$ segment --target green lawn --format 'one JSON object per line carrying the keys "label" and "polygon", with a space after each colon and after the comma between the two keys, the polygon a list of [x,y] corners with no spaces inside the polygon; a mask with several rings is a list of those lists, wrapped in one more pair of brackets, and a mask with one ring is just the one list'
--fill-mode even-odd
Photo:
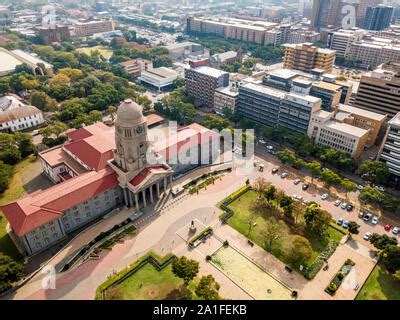
{"label": "green lawn", "polygon": [[[267,223],[267,218],[273,215],[267,210],[260,212],[252,208],[252,204],[257,197],[257,192],[250,190],[234,201],[228,206],[234,211],[234,215],[228,220],[228,224],[235,229],[271,253],[283,262],[287,263],[286,254],[290,249],[293,238],[296,234],[295,230],[289,225],[285,223],[280,239],[274,243],[271,249],[267,248],[264,240],[262,231],[265,227]],[[326,247],[330,240],[335,240],[340,241],[344,234],[333,228],[331,226],[322,238],[314,235],[305,234],[308,239],[313,249],[313,254],[306,265],[310,265],[324,248]],[[256,224],[249,233],[249,220]]]}
{"label": "green lawn", "polygon": [[113,51],[111,49],[104,47],[100,46],[96,46],[94,47],[81,48],[75,49],[79,52],[84,53],[90,55],[91,51],[93,51],[98,50],[101,55],[105,58],[108,59],[113,55]]}
{"label": "green lawn", "polygon": [[[4,205],[21,197],[25,191],[23,186],[22,177],[25,172],[29,170],[30,166],[36,159],[33,155],[17,164],[14,169],[15,174],[10,182],[9,187],[3,194],[0,198],[0,205]],[[10,256],[16,259],[20,258],[18,251],[15,246],[11,239],[6,232],[6,226],[8,222],[0,210],[0,252]]]}
{"label": "green lawn", "polygon": [[400,300],[400,282],[394,280],[394,279],[385,268],[382,264],[378,263],[367,280],[357,296],[355,300]]}

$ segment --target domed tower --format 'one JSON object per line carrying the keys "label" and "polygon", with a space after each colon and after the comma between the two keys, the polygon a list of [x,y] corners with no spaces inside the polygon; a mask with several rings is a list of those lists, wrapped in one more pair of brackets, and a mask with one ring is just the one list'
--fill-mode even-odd
{"label": "domed tower", "polygon": [[115,140],[116,148],[114,151],[114,161],[123,171],[127,172],[139,170],[146,166],[146,154],[148,146],[146,118],[143,116],[142,107],[130,99],[126,99],[118,108],[115,124]]}

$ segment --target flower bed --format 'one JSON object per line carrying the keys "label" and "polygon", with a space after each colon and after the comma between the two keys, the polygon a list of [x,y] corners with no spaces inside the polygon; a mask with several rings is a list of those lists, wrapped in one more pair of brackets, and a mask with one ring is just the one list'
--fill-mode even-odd
{"label": "flower bed", "polygon": [[314,261],[308,268],[304,273],[305,278],[309,280],[313,279],[320,270],[322,267],[324,263],[335,251],[338,245],[338,241],[330,241],[326,247],[318,256]]}
{"label": "flower bed", "polygon": [[192,248],[197,246],[203,239],[208,237],[212,235],[213,231],[214,230],[210,227],[208,227],[189,241],[189,246],[192,247]]}
{"label": "flower bed", "polygon": [[352,268],[355,264],[351,259],[347,259],[346,261],[340,270],[331,281],[329,285],[326,287],[325,292],[333,296],[336,292],[340,286],[344,279],[350,272]]}

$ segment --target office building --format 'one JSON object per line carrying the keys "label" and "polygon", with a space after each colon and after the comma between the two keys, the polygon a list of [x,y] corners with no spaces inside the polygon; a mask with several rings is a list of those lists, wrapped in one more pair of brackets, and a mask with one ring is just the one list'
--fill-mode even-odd
{"label": "office building", "polygon": [[92,20],[94,21],[82,22],[78,22],[74,25],[75,31],[75,36],[80,37],[85,37],[90,36],[97,33],[109,32],[114,30],[114,22],[111,20]]}
{"label": "office building", "polygon": [[173,44],[165,47],[168,51],[170,56],[173,60],[180,61],[186,59],[190,59],[194,57],[201,57],[208,58],[209,56],[209,52],[201,45],[196,43],[190,42],[180,42],[182,43]]}
{"label": "office building", "polygon": [[53,43],[58,43],[62,41],[68,41],[70,38],[69,26],[60,26],[56,25],[54,26],[40,27],[36,27],[36,29],[39,33],[39,37],[40,37],[42,43],[46,45]]}
{"label": "office building", "polygon": [[286,44],[285,47],[284,64],[284,68],[300,70],[306,72],[310,72],[314,69],[319,69],[325,72],[329,72],[332,70],[335,59],[335,52],[334,50],[318,48],[310,43],[305,43],[301,44]]}
{"label": "office building", "polygon": [[340,102],[342,91],[341,86],[336,84],[323,81],[320,81],[312,83],[311,88],[309,94],[322,100],[321,108],[324,110],[330,111],[337,106]]}
{"label": "office building", "polygon": [[387,114],[389,118],[394,117],[400,110],[400,63],[388,63],[380,65],[377,69],[364,74],[361,78],[359,87],[355,101],[353,106],[363,109],[385,115]]}
{"label": "office building", "polygon": [[378,30],[376,31],[382,30],[390,26],[394,11],[394,7],[389,6],[380,5],[375,7],[368,7],[364,21],[364,29],[371,30]]}
{"label": "office building", "polygon": [[312,96],[290,92],[286,92],[259,84],[249,82],[241,85],[239,89],[239,93],[237,105],[237,113],[257,123],[270,127],[274,127],[279,126],[302,133],[306,133],[308,128],[309,123],[312,112],[320,109],[321,103],[320,99]]}
{"label": "office building", "polygon": [[201,67],[186,69],[185,72],[185,90],[186,94],[190,95],[195,97],[195,104],[198,106],[202,106],[208,108],[214,108],[214,98],[216,89],[222,87],[227,87],[229,84],[229,73],[207,66],[199,66]]}
{"label": "office building", "polygon": [[383,162],[388,166],[390,174],[389,183],[396,188],[400,188],[400,113],[397,113],[388,123],[388,128],[383,141],[382,146],[380,150],[378,155],[378,159]]}
{"label": "office building", "polygon": [[142,70],[139,79],[142,84],[148,85],[155,88],[159,91],[169,89],[172,87],[174,80],[178,77],[178,73],[174,70],[170,68],[164,67],[157,68],[149,68]]}
{"label": "office building", "polygon": [[125,71],[132,75],[134,77],[140,77],[142,72],[153,68],[152,62],[149,60],[144,59],[140,58],[137,58],[119,63],[119,65],[125,69]]}
{"label": "office building", "polygon": [[237,86],[236,85],[234,86],[218,88],[215,90],[214,99],[214,112],[220,115],[223,115],[225,110],[228,109],[233,113],[236,109],[237,102],[239,91]]}
{"label": "office building", "polygon": [[352,43],[359,41],[368,33],[364,30],[341,29],[334,32],[329,33],[327,43],[328,48],[335,50],[338,57],[345,57],[350,49]]}

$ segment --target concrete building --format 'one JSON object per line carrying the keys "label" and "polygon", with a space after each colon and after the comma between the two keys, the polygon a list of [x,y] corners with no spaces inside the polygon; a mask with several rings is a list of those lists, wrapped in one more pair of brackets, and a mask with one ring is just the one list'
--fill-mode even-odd
{"label": "concrete building", "polygon": [[380,150],[378,155],[378,159],[383,162],[388,166],[390,174],[390,178],[389,183],[396,188],[400,188],[400,113],[397,113],[388,123],[388,128],[386,133]]}
{"label": "concrete building", "polygon": [[340,29],[340,30],[333,32],[328,35],[327,46],[331,49],[336,51],[336,55],[340,57],[345,57],[348,53],[353,42],[359,41],[368,33],[364,30]]}
{"label": "concrete building", "polygon": [[206,66],[199,66],[201,67],[186,69],[185,72],[185,90],[186,94],[190,95],[195,97],[195,104],[198,106],[202,106],[208,108],[214,108],[214,98],[216,89],[222,87],[227,87],[229,84],[229,73],[213,68]]}
{"label": "concrete building", "polygon": [[125,71],[132,75],[134,78],[140,77],[142,72],[153,68],[152,62],[149,60],[144,59],[140,58],[137,58],[119,63],[119,65],[125,69]]}
{"label": "concrete building", "polygon": [[80,37],[85,37],[90,36],[96,33],[100,33],[112,31],[114,30],[115,26],[114,22],[111,20],[92,20],[94,21],[82,22],[78,22],[74,25],[75,31],[75,36]]}
{"label": "concrete building", "polygon": [[42,112],[34,106],[24,104],[22,100],[13,95],[7,95],[0,98],[0,132],[14,132],[28,129],[34,127],[38,126],[44,123],[44,120]]}
{"label": "concrete building", "polygon": [[308,129],[308,136],[315,141],[316,144],[329,147],[334,149],[343,151],[357,159],[361,156],[368,139],[368,130],[356,127],[340,121],[335,118],[335,112],[329,112],[324,110],[320,110],[313,113],[311,117]]}
{"label": "concrete building", "polygon": [[356,98],[354,102],[354,106],[366,110],[386,115],[390,118],[394,117],[400,110],[400,63],[387,63],[380,66],[376,69],[365,74],[361,78],[359,87]]}
{"label": "concrete building", "polygon": [[233,114],[234,111],[235,113],[237,102],[239,92],[238,87],[234,87],[230,86],[231,87],[224,87],[218,88],[215,90],[214,99],[214,110],[217,114],[222,115],[223,115],[226,108],[230,110]]}
{"label": "concrete building", "polygon": [[[47,189],[34,192],[1,207],[2,211],[7,219],[11,228],[11,238],[17,243],[17,247],[23,249],[23,254],[30,255],[40,252],[66,238],[75,230],[83,227],[123,206],[132,208],[132,213],[136,212],[160,198],[162,193],[170,191],[174,166],[179,170],[192,168],[192,163],[173,162],[181,155],[194,152],[196,157],[201,157],[202,163],[209,164],[214,158],[212,153],[202,151],[211,149],[212,142],[220,138],[218,134],[197,124],[182,128],[172,136],[152,144],[148,137],[147,119],[142,115],[141,108],[129,98],[118,107],[115,129],[100,123],[68,132],[68,141],[65,145],[48,150],[40,155],[44,171],[52,180],[60,183]],[[58,180],[52,177],[57,172]]]}
{"label": "concrete building", "polygon": [[182,43],[178,43],[170,45],[165,47],[169,52],[169,54],[172,59],[177,61],[181,61],[188,58],[199,57],[208,58],[209,56],[209,52],[200,44],[195,43],[191,42],[180,42]]}
{"label": "concrete building", "polygon": [[32,72],[37,75],[52,75],[53,71],[53,66],[46,62],[41,59],[34,54],[30,54],[19,49],[13,50],[10,51],[0,47],[0,77],[14,72],[15,68],[20,65],[25,64],[32,69]]}
{"label": "concrete building", "polygon": [[211,64],[217,68],[224,64],[227,64],[232,63],[237,61],[241,58],[239,56],[238,58],[238,53],[235,51],[226,51],[228,52],[220,53],[216,54],[211,57]]}
{"label": "concrete building", "polygon": [[245,83],[240,86],[237,105],[237,113],[257,123],[270,127],[282,126],[288,129],[303,133],[307,132],[310,119],[312,112],[320,109],[321,103],[321,99],[307,95],[291,92],[289,93],[259,84],[249,83]]}
{"label": "concrete building", "polygon": [[342,95],[341,86],[336,84],[323,81],[318,82],[314,82],[311,86],[310,95],[320,98],[322,101],[322,109],[329,111],[336,107],[339,103]]}
{"label": "concrete building", "polygon": [[284,64],[284,68],[295,69],[307,72],[311,72],[313,69],[320,69],[326,72],[331,72],[335,59],[335,51],[328,49],[324,49],[313,46],[311,43],[304,43],[302,44],[286,44],[285,47]]}
{"label": "concrete building", "polygon": [[39,36],[40,38],[42,43],[46,45],[53,43],[58,43],[62,41],[68,41],[70,38],[70,33],[69,28],[68,26],[64,26],[54,25],[56,26],[51,26],[43,27],[45,26],[37,27],[36,26],[36,30],[39,32]]}
{"label": "concrete building", "polygon": [[150,68],[141,71],[141,76],[137,79],[139,79],[141,83],[149,85],[158,89],[158,91],[170,89],[173,84],[174,80],[178,77],[178,73],[172,69],[165,67],[161,67],[159,68]]}
{"label": "concrete building", "polygon": [[394,11],[394,7],[381,5],[374,7],[368,7],[364,21],[364,28],[368,30],[383,30],[390,26],[392,19]]}

